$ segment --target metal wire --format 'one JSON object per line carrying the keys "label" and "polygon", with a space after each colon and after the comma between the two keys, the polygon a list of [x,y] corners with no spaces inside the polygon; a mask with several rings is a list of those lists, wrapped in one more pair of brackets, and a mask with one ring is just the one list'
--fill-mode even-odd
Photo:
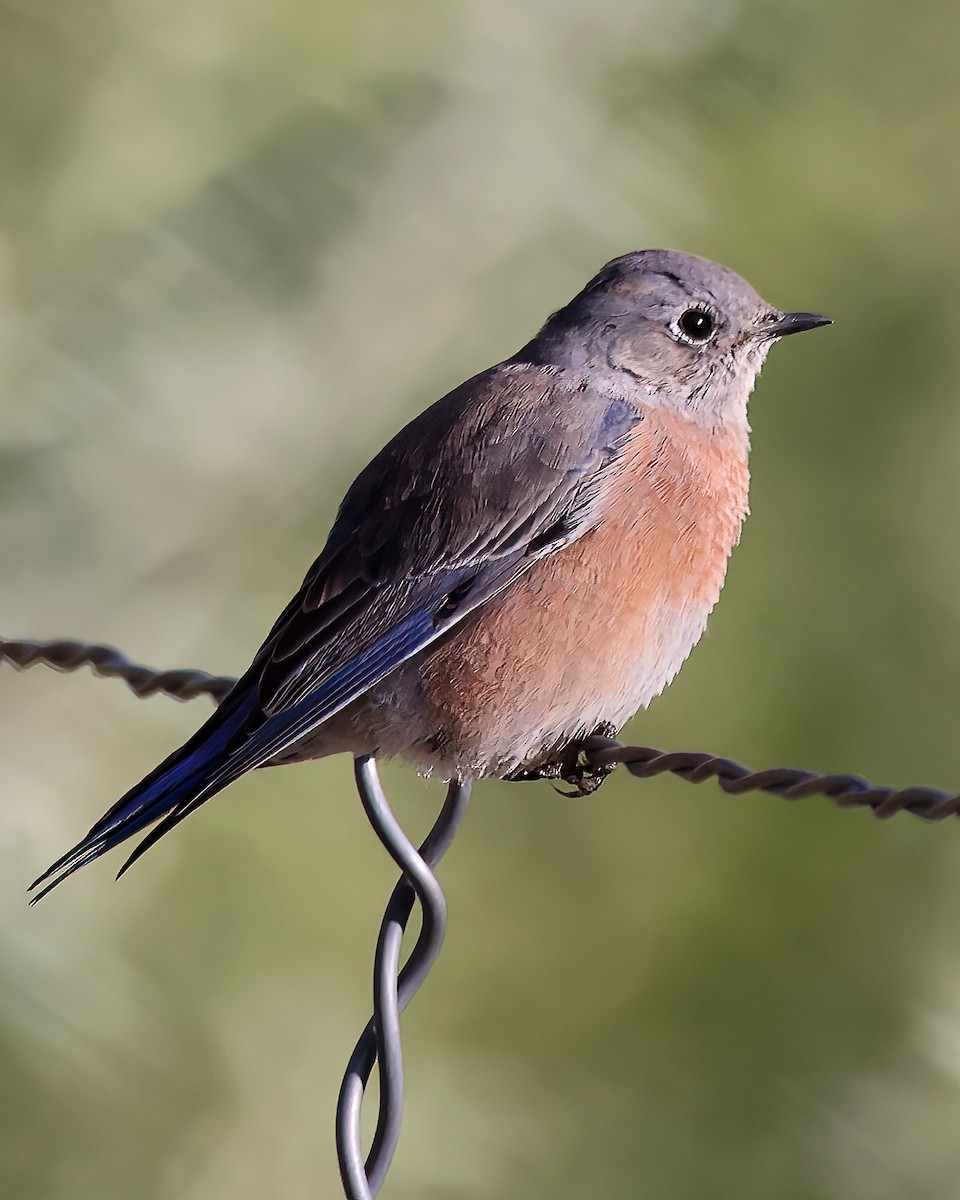
{"label": "metal wire", "polygon": [[4,661],[21,670],[39,663],[61,672],[71,672],[88,665],[99,677],[123,679],[139,698],[161,694],[180,701],[185,701],[206,694],[218,705],[237,681],[233,678],[211,675],[201,671],[188,669],[161,671],[133,663],[113,647],[61,639],[45,641],[0,639],[0,662]]}
{"label": "metal wire", "polygon": [[[403,1078],[399,1017],[433,966],[445,933],[446,909],[443,894],[431,870],[445,854],[466,812],[470,783],[450,783],[441,814],[417,852],[393,816],[379,780],[375,759],[371,755],[356,761],[356,783],[366,812],[375,832],[403,873],[390,898],[382,920],[375,957],[373,1014],[360,1036],[346,1070],[337,1106],[336,1131],[338,1158],[346,1200],[372,1200],[382,1184],[396,1148],[402,1116]],[[594,771],[598,777],[620,762],[633,775],[643,779],[668,772],[695,784],[713,778],[724,792],[737,795],[755,790],[793,800],[822,794],[841,807],[867,807],[881,820],[903,811],[932,822],[960,814],[960,795],[925,787],[890,788],[876,786],[860,775],[826,774],[791,768],[776,768],[755,772],[738,761],[697,752],[666,752],[650,747],[625,745],[612,737],[591,736],[580,746],[577,779]],[[193,670],[159,672],[131,662],[113,647],[66,641],[0,640],[0,659],[20,670],[39,663],[67,672],[89,665],[97,675],[123,679],[139,697],[160,693],[181,701],[205,694],[219,704],[236,680]],[[376,1064],[380,1086],[378,1124],[365,1162],[360,1139],[360,1115],[365,1089]],[[421,931],[406,964],[399,968],[401,940],[416,900],[422,907]]]}
{"label": "metal wire", "polygon": [[[446,928],[446,903],[432,869],[447,851],[467,809],[470,783],[451,782],[439,817],[418,852],[401,829],[389,807],[378,777],[374,756],[366,756],[356,760],[355,777],[365,811],[380,840],[404,874],[390,897],[380,929],[374,967],[374,1012],[359,1039],[347,1067],[339,1097],[336,1122],[337,1150],[346,1200],[368,1200],[377,1193],[389,1167],[399,1138],[403,1100],[403,1074],[399,1017],[429,972],[440,950]],[[380,1100],[377,1129],[365,1164],[360,1141],[360,1117],[363,1094],[375,1062],[378,1066]],[[398,973],[400,942],[416,898],[422,907],[421,931],[407,962]]]}
{"label": "metal wire", "polygon": [[590,769],[602,769],[616,763],[623,763],[630,773],[642,779],[669,772],[693,784],[714,778],[724,792],[735,795],[756,791],[777,795],[791,801],[817,795],[825,796],[841,808],[866,807],[879,819],[886,819],[902,811],[932,822],[960,813],[960,795],[928,787],[914,786],[898,789],[874,785],[864,777],[852,774],[823,774],[796,768],[773,768],[757,772],[734,760],[697,752],[665,752],[650,747],[628,746],[612,738],[593,737],[585,740],[582,753]]}

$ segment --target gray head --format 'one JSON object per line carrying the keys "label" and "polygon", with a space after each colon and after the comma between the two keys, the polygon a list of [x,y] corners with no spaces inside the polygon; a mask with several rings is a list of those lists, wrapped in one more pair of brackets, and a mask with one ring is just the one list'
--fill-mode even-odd
{"label": "gray head", "polygon": [[552,315],[538,335],[513,358],[518,361],[556,365],[614,382],[639,381],[652,399],[673,405],[712,423],[746,422],[746,401],[770,346],[783,336],[831,323],[829,319],[812,313],[782,312],[763,300],[742,278],[723,266],[701,258],[667,250],[646,250],[626,254],[608,263],[568,305]]}

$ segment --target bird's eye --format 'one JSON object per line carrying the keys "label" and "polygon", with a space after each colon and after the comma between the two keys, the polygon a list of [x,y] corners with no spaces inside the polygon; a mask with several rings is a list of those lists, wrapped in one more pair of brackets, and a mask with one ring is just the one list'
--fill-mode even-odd
{"label": "bird's eye", "polygon": [[690,308],[683,312],[678,321],[678,329],[685,339],[693,343],[703,343],[710,339],[716,328],[716,320],[710,312],[702,308]]}

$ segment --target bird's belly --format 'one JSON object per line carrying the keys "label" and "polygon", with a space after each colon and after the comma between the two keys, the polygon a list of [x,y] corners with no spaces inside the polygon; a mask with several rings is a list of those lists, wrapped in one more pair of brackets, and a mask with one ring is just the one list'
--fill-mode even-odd
{"label": "bird's belly", "polygon": [[565,549],[538,562],[505,593],[470,616],[442,642],[383,681],[357,709],[350,722],[386,754],[399,754],[440,775],[504,775],[556,755],[559,749],[605,722],[618,728],[666,687],[698,640],[722,587],[728,555],[737,539],[748,499],[745,454],[723,488],[706,493],[678,469],[673,488],[645,486],[644,476],[625,488],[601,525]]}
{"label": "bird's belly", "polygon": [[536,568],[500,604],[483,611],[424,661],[412,682],[420,690],[435,718],[429,736],[413,749],[417,758],[423,750],[448,774],[451,768],[465,773],[502,775],[538,761],[605,722],[617,728],[664,689],[700,637],[719,593],[722,575],[715,575],[706,587],[702,579],[681,595],[664,577],[656,578],[648,563],[643,573],[613,568],[605,554],[594,565],[591,546],[584,546],[577,558]]}

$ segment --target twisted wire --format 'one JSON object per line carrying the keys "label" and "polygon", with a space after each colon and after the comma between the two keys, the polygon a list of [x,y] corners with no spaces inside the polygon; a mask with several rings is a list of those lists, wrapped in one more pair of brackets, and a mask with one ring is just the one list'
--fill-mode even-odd
{"label": "twisted wire", "polygon": [[610,738],[592,737],[584,740],[582,751],[587,766],[594,771],[621,762],[633,776],[645,779],[668,772],[694,784],[713,778],[725,793],[736,795],[759,790],[792,801],[816,795],[825,796],[841,808],[866,807],[879,819],[887,819],[902,811],[931,822],[957,815],[960,810],[960,795],[928,787],[910,786],[900,789],[874,785],[863,776],[842,773],[824,774],[802,769],[782,767],[756,771],[735,760],[698,752],[665,752],[651,747],[629,746]]}
{"label": "twisted wire", "polygon": [[[440,950],[446,927],[446,903],[432,869],[447,851],[467,809],[470,792],[470,782],[451,781],[441,812],[418,852],[393,816],[378,777],[375,758],[371,755],[356,759],[355,776],[364,809],[379,839],[403,873],[388,902],[380,928],[374,966],[374,1011],[355,1047],[344,1076],[337,1107],[336,1138],[342,1183],[347,1200],[368,1200],[377,1194],[389,1167],[399,1138],[403,1101],[403,1072],[399,1018],[430,970]],[[365,1163],[360,1138],[360,1112],[365,1089],[374,1065],[378,1065],[380,1099],[377,1128]],[[398,971],[400,943],[416,898],[422,909],[421,931],[405,966]]]}
{"label": "twisted wire", "polygon": [[64,674],[88,666],[100,677],[121,679],[141,698],[159,693],[182,702],[206,694],[218,705],[236,683],[235,679],[190,669],[160,671],[132,662],[114,647],[63,639],[45,641],[0,639],[0,662],[7,661],[19,671],[40,663]]}

